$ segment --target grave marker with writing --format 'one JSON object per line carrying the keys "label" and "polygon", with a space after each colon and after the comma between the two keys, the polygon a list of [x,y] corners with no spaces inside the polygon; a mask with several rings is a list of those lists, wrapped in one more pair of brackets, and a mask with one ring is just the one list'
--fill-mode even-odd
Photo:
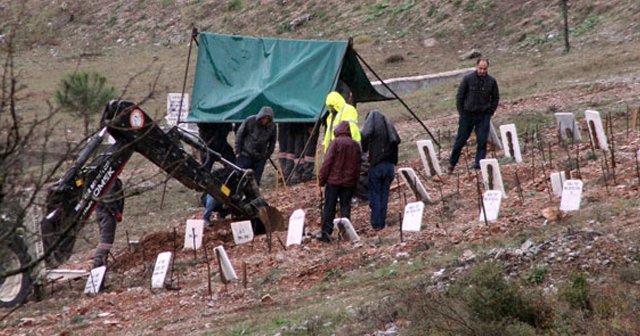
{"label": "grave marker with writing", "polygon": [[[189,104],[190,98],[188,93],[185,93],[183,98],[181,93],[167,93],[167,113],[165,119],[168,125],[172,126],[176,126],[180,120],[179,127],[186,130],[198,132],[198,128],[196,123],[183,123],[187,120],[189,112]],[[182,100],[182,107],[180,110],[180,104]]]}
{"label": "grave marker with writing", "polygon": [[508,197],[507,196],[504,187],[502,177],[501,178],[500,166],[497,159],[481,159],[480,162],[481,171],[484,185],[486,190],[497,190],[501,192],[504,198]]}
{"label": "grave marker with writing", "polygon": [[188,219],[186,225],[185,230],[184,249],[196,249],[196,250],[200,248],[202,244],[203,232],[204,224],[204,220],[198,219]]}
{"label": "grave marker with writing", "polygon": [[486,221],[496,221],[498,217],[502,196],[501,192],[497,190],[489,190],[484,193],[483,197],[484,211],[481,208],[479,219],[480,223],[485,221],[485,210],[486,212]]}
{"label": "grave marker with writing", "polygon": [[602,121],[599,112],[591,110],[585,110],[585,118],[587,122],[588,128],[590,135],[590,139],[594,149],[601,149],[605,151],[609,150],[608,146],[606,133],[603,127]]}
{"label": "grave marker with writing", "polygon": [[430,196],[419,179],[415,172],[412,168],[400,168],[398,171],[401,176],[416,198],[416,199],[425,203],[431,203],[432,201]]}
{"label": "grave marker with writing", "polygon": [[436,151],[434,149],[433,144],[431,140],[421,140],[416,142],[421,159],[427,176],[443,175],[440,166]]}
{"label": "grave marker with writing", "polygon": [[296,244],[301,245],[302,237],[304,230],[305,213],[303,209],[298,209],[294,211],[289,220],[286,246],[288,246]]}
{"label": "grave marker with writing", "polygon": [[152,288],[164,288],[167,281],[167,276],[172,264],[173,260],[173,252],[163,252],[158,254],[154,268],[152,276],[151,285]]}
{"label": "grave marker with writing", "polygon": [[408,203],[405,207],[403,219],[402,224],[402,231],[413,231],[417,232],[421,230],[422,220],[424,210],[424,206],[425,206],[423,202],[411,202],[413,203]]}
{"label": "grave marker with writing", "polygon": [[234,239],[235,244],[238,245],[250,242],[253,240],[254,236],[253,228],[250,220],[244,220],[246,221],[235,222],[231,223],[231,227]]}
{"label": "grave marker with writing", "polygon": [[522,159],[520,147],[515,124],[508,124],[506,125],[501,125],[500,129],[503,145],[505,157],[509,157],[514,158],[515,162],[520,163],[523,161]]}
{"label": "grave marker with writing", "polygon": [[106,266],[101,266],[91,270],[88,276],[84,291],[85,294],[96,294],[100,291],[106,270]]}
{"label": "grave marker with writing", "polygon": [[567,212],[572,211],[579,210],[580,207],[583,184],[582,180],[568,180],[564,182],[561,200],[560,206],[560,210]]}

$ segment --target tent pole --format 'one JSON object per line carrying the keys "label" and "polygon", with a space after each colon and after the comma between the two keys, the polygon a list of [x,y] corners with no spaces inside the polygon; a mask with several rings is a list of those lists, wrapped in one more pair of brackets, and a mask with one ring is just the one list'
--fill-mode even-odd
{"label": "tent pole", "polygon": [[186,66],[184,75],[183,79],[183,83],[180,102],[178,113],[177,125],[181,124],[180,123],[180,120],[186,87],[186,82],[188,75],[188,73],[193,42],[195,41],[197,46],[199,46],[199,45],[196,39],[198,35],[198,31],[197,28],[193,27],[191,37],[189,44],[189,48]]}
{"label": "tent pole", "polygon": [[354,48],[353,51],[357,57],[372,73],[382,84],[388,91],[392,93],[395,98],[401,103],[420,124],[426,131],[433,141],[440,147],[441,147],[439,143],[427,127],[417,116],[407,104],[389,87],[373,69],[359,54]]}

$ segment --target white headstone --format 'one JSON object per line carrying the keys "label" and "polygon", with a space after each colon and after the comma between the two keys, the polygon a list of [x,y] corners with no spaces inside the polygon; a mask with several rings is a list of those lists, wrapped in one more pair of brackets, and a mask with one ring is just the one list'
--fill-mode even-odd
{"label": "white headstone", "polygon": [[489,130],[488,143],[493,145],[496,149],[502,149],[502,144],[500,139],[496,131],[494,126],[493,121],[490,121],[490,126]]}
{"label": "white headstone", "polygon": [[581,136],[579,128],[577,125],[574,114],[569,112],[559,112],[555,114],[558,131],[561,135],[561,139],[566,140],[571,140],[571,134],[573,134],[573,139],[577,141],[581,141]]}
{"label": "white headstone", "polygon": [[172,252],[163,252],[158,254],[152,276],[151,285],[152,288],[164,288],[167,281],[167,276],[171,267],[173,260],[173,256]]}
{"label": "white headstone", "polygon": [[360,239],[352,224],[348,218],[336,218],[333,222],[334,226],[337,226],[339,231],[343,234],[343,237],[345,237],[350,241],[359,241]]}
{"label": "white headstone", "polygon": [[609,150],[608,145],[606,133],[604,129],[600,115],[598,111],[586,110],[585,112],[585,116],[590,134],[590,139],[592,144],[595,149],[601,149],[607,151]]}
{"label": "white headstone", "polygon": [[106,266],[101,266],[96,268],[92,269],[88,276],[84,291],[85,294],[97,294],[101,287],[106,271]]}
{"label": "white headstone", "polygon": [[442,173],[438,158],[432,142],[431,140],[420,140],[416,142],[418,149],[419,154],[421,158],[427,176],[442,175]]}
{"label": "white headstone", "polygon": [[485,190],[497,190],[501,192],[504,198],[508,197],[507,196],[504,187],[502,177],[501,178],[500,166],[497,159],[483,159],[479,161]]}
{"label": "white headstone", "polygon": [[[179,118],[180,123],[180,127],[186,130],[193,131],[198,131],[197,123],[183,123],[187,120],[189,112],[189,102],[190,98],[188,93],[185,93],[183,98],[181,93],[167,93],[167,113],[165,119],[168,125],[172,126],[176,126]],[[182,108],[180,109],[181,99],[182,101]],[[178,118],[179,113],[180,117]]]}
{"label": "white headstone", "polygon": [[583,182],[580,180],[566,180],[564,183],[563,188],[560,206],[560,210],[565,212],[579,210],[581,201],[581,195],[583,186]]}
{"label": "white headstone", "polygon": [[481,209],[479,219],[480,223],[485,221],[485,217],[484,215],[486,210],[486,221],[496,221],[498,217],[502,196],[502,192],[495,190],[489,190],[484,193],[483,198],[484,209]]}
{"label": "white headstone", "polygon": [[289,220],[286,246],[297,244],[301,244],[304,229],[305,213],[303,209],[298,209],[294,211]]}
{"label": "white headstone", "polygon": [[214,254],[220,259],[218,259],[221,265],[224,278],[228,281],[234,281],[238,279],[235,271],[225,251],[223,246],[219,246],[214,248]]}
{"label": "white headstone", "polygon": [[521,163],[522,159],[520,147],[515,124],[509,124],[505,125],[501,125],[500,129],[503,145],[505,157],[510,157],[514,159],[516,163]]}
{"label": "white headstone", "polygon": [[408,203],[405,207],[403,219],[402,224],[402,231],[413,231],[417,232],[421,230],[422,219],[424,210],[424,202],[411,202],[413,203]]}
{"label": "white headstone", "polygon": [[430,196],[419,179],[415,172],[412,168],[400,168],[398,171],[407,185],[413,193],[417,200],[419,200],[425,203],[432,203],[432,200]]}
{"label": "white headstone", "polygon": [[552,190],[554,194],[558,197],[561,197],[563,189],[563,186],[566,179],[564,171],[560,171],[562,172],[558,172],[552,173],[550,177],[552,186]]}
{"label": "white headstone", "polygon": [[[204,220],[198,219],[188,219],[186,225],[185,230],[184,249],[196,249],[196,250],[200,248],[202,244],[203,232],[204,224]],[[194,244],[194,239],[195,241],[195,247]]]}
{"label": "white headstone", "polygon": [[251,221],[247,220],[245,221],[235,222],[231,223],[231,227],[234,239],[235,244],[239,245],[242,244],[247,243],[252,241],[254,237],[254,234],[252,226]]}

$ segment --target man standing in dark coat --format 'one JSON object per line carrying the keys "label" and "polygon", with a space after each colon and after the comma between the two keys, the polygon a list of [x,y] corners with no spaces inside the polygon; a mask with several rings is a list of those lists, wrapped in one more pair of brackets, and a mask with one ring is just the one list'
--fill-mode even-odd
{"label": "man standing in dark coat", "polygon": [[268,160],[274,151],[276,138],[276,126],[273,120],[274,115],[272,108],[268,106],[263,106],[257,115],[251,116],[245,119],[240,126],[236,135],[236,143],[237,165],[242,168],[253,170],[256,181],[259,185],[266,161]]}
{"label": "man standing in dark coat", "polygon": [[500,97],[497,81],[492,76],[488,75],[488,71],[489,63],[488,59],[477,59],[476,67],[476,71],[464,77],[458,89],[456,97],[456,105],[459,116],[459,124],[456,138],[449,161],[448,173],[451,174],[458,162],[461,152],[471,133],[475,129],[477,141],[477,149],[473,169],[480,169],[479,161],[486,157],[486,150],[491,118],[497,109]]}
{"label": "man standing in dark coat", "polygon": [[330,143],[321,168],[319,174],[319,183],[320,187],[325,187],[325,202],[322,217],[322,231],[318,239],[324,242],[330,242],[333,229],[333,222],[335,215],[335,208],[339,198],[340,203],[341,217],[350,219],[351,201],[358,179],[360,167],[360,158],[361,152],[359,144],[351,138],[350,124],[349,121],[341,121],[334,130],[335,137]]}
{"label": "man standing in dark coat", "polygon": [[105,265],[109,253],[114,243],[117,223],[123,220],[124,200],[124,193],[121,180],[117,177],[114,184],[104,196],[99,199],[96,210],[96,216],[99,228],[99,242],[94,255],[93,268],[99,267]]}
{"label": "man standing in dark coat", "polygon": [[361,131],[362,140],[361,141],[363,151],[369,153],[368,187],[369,205],[371,209],[371,224],[374,230],[378,231],[384,228],[386,220],[389,190],[395,175],[395,166],[398,161],[398,146],[401,140],[394,126],[383,114],[375,110],[368,113],[365,123]]}

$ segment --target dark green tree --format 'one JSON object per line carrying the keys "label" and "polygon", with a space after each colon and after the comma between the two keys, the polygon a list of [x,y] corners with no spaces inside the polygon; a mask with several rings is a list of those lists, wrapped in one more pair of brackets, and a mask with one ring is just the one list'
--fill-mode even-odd
{"label": "dark green tree", "polygon": [[96,72],[89,72],[82,71],[69,74],[62,79],[57,88],[54,94],[55,102],[62,111],[68,112],[83,119],[84,131],[85,138],[91,134],[89,130],[92,116],[100,112],[107,102],[116,97],[116,92],[113,86],[108,85],[106,77]]}

